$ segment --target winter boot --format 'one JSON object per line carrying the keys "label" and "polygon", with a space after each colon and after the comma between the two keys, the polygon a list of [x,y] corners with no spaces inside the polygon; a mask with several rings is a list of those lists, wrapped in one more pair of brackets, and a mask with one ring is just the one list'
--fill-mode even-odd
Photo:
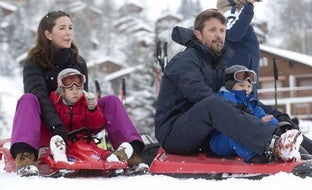
{"label": "winter boot", "polygon": [[114,153],[110,155],[110,156],[106,158],[106,161],[111,162],[118,161],[116,162],[120,161],[121,162],[126,161],[131,157],[133,153],[133,149],[131,145],[129,143],[125,142],[123,142],[118,148],[117,150],[113,152]]}
{"label": "winter boot", "polygon": [[129,167],[127,173],[130,174],[147,173],[149,172],[149,166],[147,164],[143,163],[139,155],[140,154],[134,153],[130,159],[128,161],[128,165]]}
{"label": "winter boot", "polygon": [[22,176],[20,177],[34,176],[38,176],[39,174],[38,168],[37,168],[35,164],[36,160],[36,157],[34,153],[26,152],[21,152],[23,153],[18,153],[15,160],[16,164],[17,171],[17,175]]}
{"label": "winter boot", "polygon": [[62,137],[58,135],[54,135],[50,140],[50,145],[51,153],[55,161],[55,162],[62,161],[67,162],[66,149],[66,145]]}
{"label": "winter boot", "polygon": [[303,137],[301,132],[295,129],[291,129],[293,130],[289,130],[284,133],[279,137],[275,139],[274,145],[273,150],[273,155],[277,157],[280,160],[286,162],[290,162],[302,159],[299,152],[300,146],[303,140]]}

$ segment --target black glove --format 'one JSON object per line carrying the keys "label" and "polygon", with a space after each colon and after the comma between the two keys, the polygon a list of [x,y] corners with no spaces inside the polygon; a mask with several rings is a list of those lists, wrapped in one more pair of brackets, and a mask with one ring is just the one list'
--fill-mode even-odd
{"label": "black glove", "polygon": [[290,123],[293,128],[291,129],[295,129],[299,130],[299,125],[298,127],[297,121],[299,124],[299,121],[292,120],[289,116],[288,114],[283,113],[279,113],[279,114],[275,116],[278,120],[280,122],[286,121],[286,122]]}
{"label": "black glove", "polygon": [[286,121],[285,121],[280,122],[278,123],[274,132],[274,134],[277,134],[275,135],[280,136],[288,130],[296,129],[295,128],[291,123]]}
{"label": "black glove", "polygon": [[251,110],[244,104],[240,103],[242,104],[238,104],[234,107],[241,110],[247,113],[252,114]]}
{"label": "black glove", "polygon": [[57,126],[53,126],[52,129],[53,136],[56,135],[58,135],[62,137],[65,143],[66,143],[68,139],[68,135],[64,126],[63,125],[59,125]]}

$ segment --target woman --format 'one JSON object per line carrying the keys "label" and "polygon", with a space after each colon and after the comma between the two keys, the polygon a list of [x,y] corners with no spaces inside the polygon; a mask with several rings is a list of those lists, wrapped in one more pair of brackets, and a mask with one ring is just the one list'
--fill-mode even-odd
{"label": "woman", "polygon": [[[40,128],[41,122],[44,122],[53,135],[60,135],[66,142],[67,138],[67,132],[49,97],[49,93],[57,89],[57,76],[59,72],[66,68],[73,68],[78,70],[87,77],[83,88],[88,92],[88,75],[86,62],[79,54],[78,48],[73,41],[74,32],[70,15],[62,11],[52,11],[45,15],[41,20],[38,27],[35,46],[29,52],[23,69],[24,95],[18,100],[13,125],[11,140],[11,153],[16,162],[17,174],[21,176],[38,175],[38,170],[34,164],[37,159],[40,139]],[[107,120],[107,125],[105,126],[112,144],[115,149],[123,142],[129,142],[133,147],[135,156],[144,148],[144,143],[130,119],[124,107],[117,96],[106,96],[98,100],[98,104]]]}

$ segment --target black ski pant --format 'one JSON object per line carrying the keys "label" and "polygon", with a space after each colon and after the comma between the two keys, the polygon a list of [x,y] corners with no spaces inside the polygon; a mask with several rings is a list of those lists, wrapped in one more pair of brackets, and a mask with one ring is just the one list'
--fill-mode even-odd
{"label": "black ski pant", "polygon": [[260,155],[267,149],[271,140],[276,126],[271,125],[252,115],[235,108],[233,104],[222,98],[217,96],[209,96],[194,105],[187,111],[173,122],[171,123],[169,132],[162,143],[163,148],[169,152],[177,154],[191,154],[197,152],[204,145],[209,143],[209,136],[214,128],[232,138]]}

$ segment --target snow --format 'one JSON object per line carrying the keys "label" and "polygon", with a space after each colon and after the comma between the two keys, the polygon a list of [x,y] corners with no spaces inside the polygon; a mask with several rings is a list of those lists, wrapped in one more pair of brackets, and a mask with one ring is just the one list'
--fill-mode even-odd
{"label": "snow", "polygon": [[292,190],[299,187],[308,188],[312,183],[312,177],[303,178],[297,177],[291,174],[283,173],[279,173],[275,175],[262,178],[261,180],[237,179],[229,179],[220,181],[218,180],[196,179],[192,178],[186,179],[182,179],[161,175],[152,175],[132,176],[128,177],[122,176],[110,178],[101,177],[83,178],[56,178],[30,177],[27,178],[19,177],[12,173],[8,174],[0,173],[0,180],[1,178],[0,189],[3,190],[21,189],[26,190],[41,190],[47,188],[51,189],[51,188],[59,190],[68,190],[72,189],[76,190],[97,189],[124,189],[128,190],[135,189],[148,189],[152,190],[157,189],[157,190],[168,189],[188,190],[196,188],[219,189],[229,189],[233,190],[237,189],[242,190],[267,190],[275,188],[286,190]]}
{"label": "snow", "polygon": [[[122,176],[110,178],[104,177],[95,177],[85,178],[81,177],[77,178],[66,178],[62,177],[57,179],[53,178],[35,177],[20,177],[13,173],[6,173],[4,169],[4,161],[0,160],[0,180],[1,178],[0,189],[3,190],[21,189],[26,190],[41,190],[47,188],[51,188],[59,190],[65,190],[73,189],[77,190],[96,189],[125,189],[129,190],[134,189],[155,189],[159,190],[164,189],[171,189],[188,190],[196,188],[219,189],[229,189],[233,190],[237,189],[242,190],[264,190],[276,188],[286,190],[292,190],[295,188],[302,187],[306,188],[312,185],[312,177],[303,178],[282,172],[271,176],[265,177],[260,180],[240,179],[234,178],[223,180],[214,180],[190,178],[186,179],[176,178],[163,175],[152,175],[150,174],[138,176]],[[6,111],[7,116],[11,122],[14,115],[15,107],[17,99],[22,93],[22,81],[21,77],[6,77],[0,76],[0,90],[1,98],[0,102]],[[312,139],[311,130],[311,121],[300,121],[302,131]],[[8,124],[9,128],[7,132],[3,133],[3,127],[0,131],[0,139],[8,138],[10,135],[11,124]]]}
{"label": "snow", "polygon": [[292,51],[287,50],[273,47],[261,44],[260,47],[261,50],[264,51],[269,52],[273,54],[275,54],[282,57],[292,60],[297,61],[297,62],[306,64],[308,66],[312,66],[312,56],[299,53]]}

